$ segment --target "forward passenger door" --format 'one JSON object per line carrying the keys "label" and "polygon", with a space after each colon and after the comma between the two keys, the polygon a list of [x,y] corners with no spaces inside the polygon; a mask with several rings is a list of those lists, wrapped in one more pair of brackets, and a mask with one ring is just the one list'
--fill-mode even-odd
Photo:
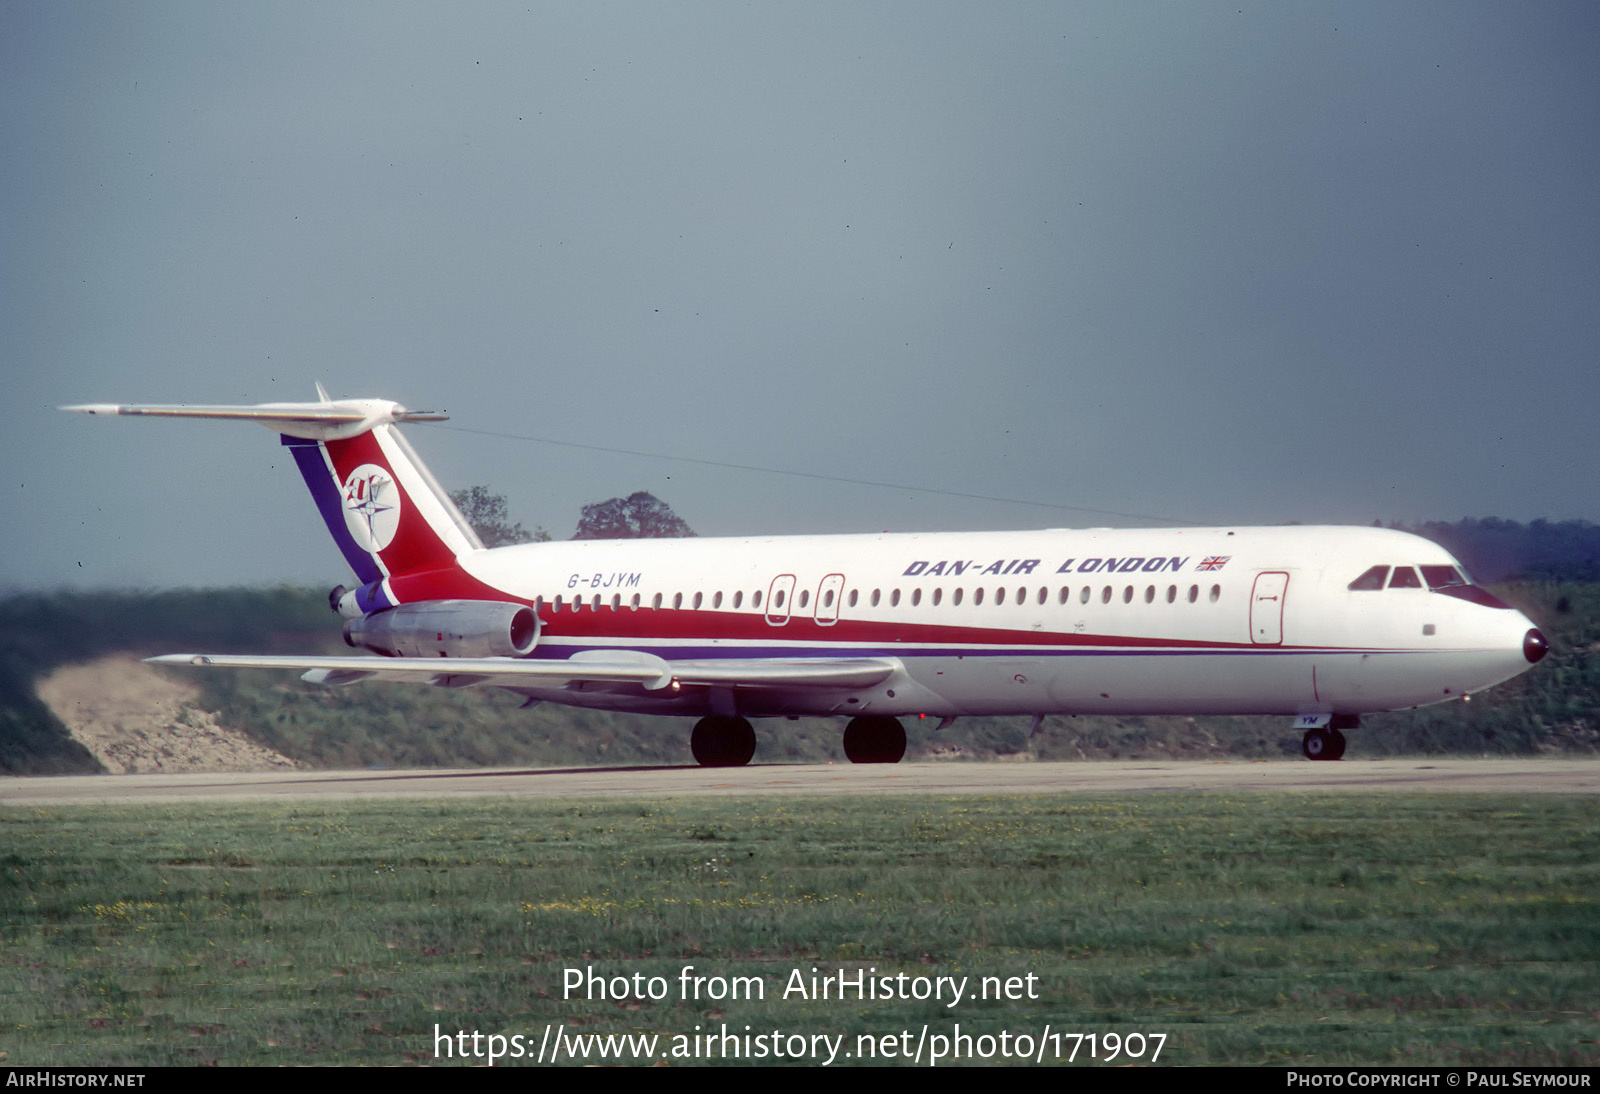
{"label": "forward passenger door", "polygon": [[1283,640],[1283,620],[1285,597],[1289,576],[1286,572],[1264,572],[1257,575],[1252,592],[1250,608],[1250,623],[1252,642],[1259,645],[1281,645]]}

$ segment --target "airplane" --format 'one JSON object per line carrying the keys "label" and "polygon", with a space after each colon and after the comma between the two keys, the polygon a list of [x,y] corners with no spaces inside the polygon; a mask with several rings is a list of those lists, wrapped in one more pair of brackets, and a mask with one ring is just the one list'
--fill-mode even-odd
{"label": "airplane", "polygon": [[486,548],[398,430],[401,423],[445,420],[380,398],[332,400],[318,383],[318,402],[241,405],[77,405],[61,409],[90,414],[254,421],[280,434],[359,585],[329,593],[353,655],[296,657],[183,653],[150,658],[164,664],[302,670],[307,681],[329,685],[394,679],[451,688],[493,686],[539,701],[604,710],[697,717],[689,746],[701,766],[738,766],[750,762],[757,744],[751,718],[846,716],[842,747],[853,763],[898,763],[907,748],[902,716],[938,716],[940,730],[964,715],[1030,715],[1035,734],[1046,715],[1280,715],[1292,718],[1308,760],[1339,760],[1361,715],[1461,699],[1526,671],[1548,653],[1548,641],[1527,617],[1475,583],[1442,547],[1412,534],[1372,527],[1316,526],[872,534],[550,542]]}

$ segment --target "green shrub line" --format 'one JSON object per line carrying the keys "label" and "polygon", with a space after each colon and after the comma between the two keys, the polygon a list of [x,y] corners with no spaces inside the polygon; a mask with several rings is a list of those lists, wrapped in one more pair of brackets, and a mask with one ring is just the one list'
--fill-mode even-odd
{"label": "green shrub line", "polygon": [[[516,696],[489,689],[451,690],[392,684],[360,684],[339,690],[303,684],[291,673],[172,670],[201,687],[201,704],[224,724],[313,767],[564,765],[687,762],[690,720],[611,714],[545,704],[525,711]],[[336,652],[344,649],[322,591],[274,588],[144,592],[32,594],[0,602],[0,773],[31,774],[99,769],[34,694],[34,680],[57,666],[117,652]],[[1496,590],[1535,619],[1551,640],[1552,654],[1524,676],[1464,702],[1367,717],[1351,738],[1351,755],[1593,753],[1600,743],[1600,584],[1526,583]],[[1030,742],[1024,718],[968,718],[937,734],[934,721],[909,720],[910,757],[1073,759],[1297,755],[1300,741],[1283,718],[1131,718],[1051,716]],[[756,762],[843,760],[838,719],[758,721]]]}

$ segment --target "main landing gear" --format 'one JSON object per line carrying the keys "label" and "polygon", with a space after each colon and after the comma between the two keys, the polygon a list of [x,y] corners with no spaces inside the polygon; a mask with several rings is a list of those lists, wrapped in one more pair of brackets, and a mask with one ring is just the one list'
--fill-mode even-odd
{"label": "main landing gear", "polygon": [[755,750],[756,740],[752,724],[743,717],[713,716],[701,718],[694,726],[691,737],[691,752],[700,766],[715,767],[743,766],[749,763]]}
{"label": "main landing gear", "polygon": [[1342,730],[1346,728],[1355,729],[1359,724],[1359,717],[1352,715],[1334,715],[1327,728],[1314,728],[1305,732],[1302,743],[1302,750],[1307,759],[1315,761],[1336,761],[1341,759],[1346,750],[1346,740]]}
{"label": "main landing gear", "polygon": [[[749,721],[741,717],[711,715],[700,719],[694,726],[691,737],[691,752],[699,765],[709,767],[744,766],[750,762],[756,746],[755,732]],[[845,755],[853,763],[899,763],[906,751],[906,734],[898,719],[886,716],[863,716],[852,719],[846,726],[843,737]]]}
{"label": "main landing gear", "polygon": [[843,749],[851,763],[898,763],[904,756],[906,745],[906,733],[896,718],[885,716],[859,716],[848,722],[843,737]]}

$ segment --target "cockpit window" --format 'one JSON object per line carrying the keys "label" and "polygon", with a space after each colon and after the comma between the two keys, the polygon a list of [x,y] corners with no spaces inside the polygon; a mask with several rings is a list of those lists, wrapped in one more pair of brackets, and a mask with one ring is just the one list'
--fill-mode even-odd
{"label": "cockpit window", "polygon": [[1390,567],[1385,565],[1379,565],[1370,568],[1349,584],[1348,588],[1353,591],[1373,591],[1382,589]]}
{"label": "cockpit window", "polygon": [[1454,566],[1432,565],[1425,565],[1421,567],[1423,577],[1430,589],[1439,589],[1448,586],[1469,584],[1463,576]]}
{"label": "cockpit window", "polygon": [[1421,588],[1422,585],[1414,569],[1410,567],[1396,567],[1392,578],[1389,584],[1389,588]]}

